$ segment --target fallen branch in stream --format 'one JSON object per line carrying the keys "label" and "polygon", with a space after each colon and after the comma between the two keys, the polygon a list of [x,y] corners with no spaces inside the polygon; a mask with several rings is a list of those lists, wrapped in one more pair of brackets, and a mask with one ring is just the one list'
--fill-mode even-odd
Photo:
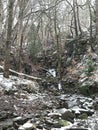
{"label": "fallen branch in stream", "polygon": [[[36,77],[32,76],[22,73],[16,71],[11,69],[9,69],[9,72],[13,75],[26,78],[26,79],[38,81],[43,79]],[[0,68],[3,72],[4,71],[4,67],[2,66],[0,66]]]}

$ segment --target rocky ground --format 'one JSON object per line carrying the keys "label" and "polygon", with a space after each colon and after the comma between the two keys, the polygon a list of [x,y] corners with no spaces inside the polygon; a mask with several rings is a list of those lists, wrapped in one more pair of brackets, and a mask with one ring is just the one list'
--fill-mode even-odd
{"label": "rocky ground", "polygon": [[[63,130],[61,129],[68,130],[97,130],[98,116],[97,112],[98,108],[98,98],[96,94],[96,97],[89,98],[91,97],[85,97],[79,94],[63,94],[58,92],[54,93],[54,91],[48,91],[44,90],[43,93],[39,93],[40,87],[36,82],[28,80],[13,76],[10,76],[10,79],[3,78],[2,73],[0,76],[0,129],[3,130],[44,130]],[[31,88],[31,91],[27,91],[30,90]]]}
{"label": "rocky ground", "polygon": [[[66,54],[62,54],[62,79],[60,83],[58,83],[57,78],[56,65],[57,67],[56,53],[51,54],[47,55],[44,59],[43,56],[37,57],[38,64],[29,64],[25,63],[24,65],[23,72],[29,75],[36,76],[43,79],[39,82],[28,80],[23,77],[10,76],[9,79],[4,78],[2,73],[0,73],[0,130],[98,130],[98,58],[96,54],[88,50],[88,51],[82,55],[79,55],[79,58],[66,56]],[[0,62],[0,63],[2,66],[4,61]],[[12,64],[12,70],[14,68]],[[80,94],[86,95],[84,96]]]}

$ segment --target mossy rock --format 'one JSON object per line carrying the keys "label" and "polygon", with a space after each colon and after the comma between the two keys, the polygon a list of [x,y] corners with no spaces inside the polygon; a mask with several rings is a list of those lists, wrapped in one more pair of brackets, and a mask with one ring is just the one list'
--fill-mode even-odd
{"label": "mossy rock", "polygon": [[79,89],[80,93],[84,95],[89,96],[93,94],[98,93],[98,84],[94,83],[93,82],[93,86],[92,84],[90,85],[85,85],[80,87]]}
{"label": "mossy rock", "polygon": [[94,103],[94,109],[97,110],[98,110],[98,102]]}
{"label": "mossy rock", "polygon": [[84,95],[89,96],[90,95],[89,86],[81,86],[79,89],[80,93]]}
{"label": "mossy rock", "polygon": [[59,125],[63,126],[67,126],[71,124],[72,123],[66,120],[61,120],[63,119],[59,120],[58,124],[59,122]]}
{"label": "mossy rock", "polygon": [[61,118],[64,120],[68,120],[67,121],[73,122],[75,117],[74,113],[73,113],[70,111],[66,111],[66,112],[62,114]]}
{"label": "mossy rock", "polygon": [[87,113],[84,113],[80,115],[77,117],[80,119],[87,119],[88,117]]}

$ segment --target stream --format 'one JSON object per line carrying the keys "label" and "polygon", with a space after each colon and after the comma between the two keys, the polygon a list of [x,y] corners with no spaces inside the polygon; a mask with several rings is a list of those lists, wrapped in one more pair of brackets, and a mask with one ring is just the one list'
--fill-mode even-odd
{"label": "stream", "polygon": [[[0,130],[98,130],[98,95],[90,97],[87,97],[80,94],[70,94],[72,93],[67,94],[61,93],[62,86],[60,82],[58,84],[58,89],[57,91],[52,89],[52,91],[45,90],[39,93],[37,90],[35,92],[33,89],[38,87],[38,83],[29,81],[28,80],[15,77],[10,77],[10,79],[4,79],[2,75],[1,74],[0,80],[1,84],[0,93]],[[55,78],[56,74],[52,70],[54,76]]]}
{"label": "stream", "polygon": [[[98,97],[97,97],[93,100],[92,98],[81,95],[73,94],[74,95],[68,94],[62,94],[58,96],[56,96],[49,94],[45,93],[41,94],[42,93],[36,94],[29,94],[28,97],[25,93],[21,93],[21,97],[19,100],[17,97],[17,103],[15,103],[16,101],[14,100],[14,109],[15,107],[14,113],[12,117],[8,116],[7,118],[9,119],[2,118],[5,116],[5,113],[1,114],[0,112],[0,126],[1,130],[34,130],[32,129],[39,130],[98,130],[98,112],[96,109],[95,111],[95,106],[98,107]],[[23,106],[25,110],[23,110],[22,110]],[[10,114],[10,111],[8,111],[7,116],[9,112]],[[7,103],[7,99],[8,99],[7,97],[6,101]],[[27,96],[26,97],[26,98],[23,97]],[[24,111],[26,112],[24,113],[23,111]],[[31,108],[30,106],[31,103]]]}

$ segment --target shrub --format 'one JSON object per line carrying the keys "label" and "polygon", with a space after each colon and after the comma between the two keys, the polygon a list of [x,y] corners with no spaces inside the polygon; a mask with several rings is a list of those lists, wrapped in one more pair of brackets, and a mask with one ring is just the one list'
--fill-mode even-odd
{"label": "shrub", "polygon": [[31,29],[31,30],[28,35],[28,52],[31,59],[34,60],[37,54],[41,49],[41,45],[40,41],[37,30],[37,26],[36,28],[34,24],[32,24]]}
{"label": "shrub", "polygon": [[86,66],[87,67],[83,70],[87,75],[91,74],[91,73],[94,69],[94,65],[92,60],[90,59],[88,59]]}

